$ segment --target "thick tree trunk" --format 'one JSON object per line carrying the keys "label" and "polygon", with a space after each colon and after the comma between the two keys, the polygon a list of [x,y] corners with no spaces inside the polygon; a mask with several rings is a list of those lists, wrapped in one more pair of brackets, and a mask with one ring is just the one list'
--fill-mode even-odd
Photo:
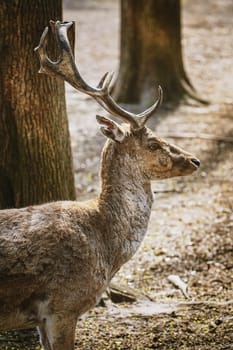
{"label": "thick tree trunk", "polygon": [[114,95],[120,102],[127,103],[137,103],[148,104],[155,100],[155,91],[156,85],[161,85],[164,91],[164,103],[177,103],[184,97],[189,96],[195,99],[199,99],[196,95],[193,87],[188,78],[184,68],[182,57],[181,34],[181,12],[179,0],[121,0],[121,31],[120,64],[119,75],[113,91]]}
{"label": "thick tree trunk", "polygon": [[18,0],[1,0],[0,7],[0,53],[1,57],[0,68],[0,208],[19,207],[49,201],[63,199],[75,199],[75,194],[69,134],[65,103],[64,86],[63,81],[38,74],[39,62],[37,55],[33,51],[34,47],[38,45],[41,34],[50,19],[62,19],[62,7],[61,0],[34,0],[30,1]]}
{"label": "thick tree trunk", "polygon": [[[50,201],[62,199],[75,199],[75,192],[70,141],[65,103],[64,85],[63,81],[38,74],[39,66],[38,56],[32,50],[38,45],[41,34],[44,28],[48,24],[50,19],[62,19],[62,7],[61,0],[1,0],[0,5],[0,208],[20,207]],[[10,332],[4,335],[5,344],[1,341],[3,348],[26,350],[38,347],[38,334],[28,330],[19,332]],[[54,47],[48,46],[55,56]]]}

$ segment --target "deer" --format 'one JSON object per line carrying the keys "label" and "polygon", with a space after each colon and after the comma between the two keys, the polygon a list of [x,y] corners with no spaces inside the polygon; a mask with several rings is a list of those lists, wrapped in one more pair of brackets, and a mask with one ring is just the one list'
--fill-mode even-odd
{"label": "deer", "polygon": [[118,123],[110,117],[96,116],[100,130],[107,139],[101,155],[101,189],[97,198],[83,202],[73,201],[58,201],[21,208],[0,210],[0,330],[23,329],[37,327],[41,344],[44,350],[73,350],[75,345],[75,330],[78,318],[96,305],[115,274],[137,251],[146,233],[153,201],[151,182],[155,180],[188,175],[199,169],[200,162],[196,157],[158,137],[146,124],[161,104],[162,98],[162,88],[158,87],[158,97],[153,105],[139,114],[132,113],[120,106],[110,95],[110,85],[113,73],[106,73],[96,88],[89,85],[83,80],[76,65],[68,36],[68,32],[74,22],[51,21],[50,25],[55,36],[60,50],[60,58],[56,61],[52,61],[46,52],[48,27],[44,31],[36,51],[40,60],[40,72],[53,76],[57,76],[68,82],[78,90],[93,97],[106,111],[117,118]]}

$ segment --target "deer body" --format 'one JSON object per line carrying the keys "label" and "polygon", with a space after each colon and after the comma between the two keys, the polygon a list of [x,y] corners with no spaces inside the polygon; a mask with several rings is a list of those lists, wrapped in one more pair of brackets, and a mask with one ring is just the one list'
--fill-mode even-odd
{"label": "deer body", "polygon": [[[97,199],[81,203],[69,201],[64,201],[51,203],[19,209],[0,210],[0,275],[1,279],[0,292],[0,329],[5,330],[13,328],[25,328],[35,326],[39,328],[42,341],[46,350],[46,344],[53,344],[52,349],[64,349],[63,345],[75,338],[68,333],[73,332],[78,317],[95,305],[111,279],[121,266],[132,257],[140,245],[146,232],[152,205],[151,178],[169,177],[191,172],[195,170],[195,165],[190,160],[192,156],[158,139],[161,149],[153,150],[149,148],[151,140],[155,140],[150,131],[146,128],[136,133],[129,132],[122,144],[111,140],[107,142],[102,155],[102,168],[101,172],[102,188],[100,195]],[[166,151],[162,147],[167,147],[167,165],[164,152],[161,166],[155,155]],[[56,344],[52,339],[59,335],[59,339],[64,332],[63,340]],[[154,159],[154,163],[150,163],[148,158]],[[169,165],[172,156],[173,166]],[[72,344],[65,349],[72,349]],[[50,332],[54,336],[49,339]]]}
{"label": "deer body", "polygon": [[[199,161],[190,154],[158,138],[145,124],[148,118],[161,102],[162,92],[160,88],[158,101],[146,111],[136,116],[122,109],[111,98],[108,93],[109,79],[105,75],[97,89],[86,86],[73,64],[73,59],[68,45],[67,30],[71,24],[56,22],[55,30],[62,50],[66,51],[62,62],[62,69],[65,69],[65,60],[71,60],[74,76],[68,71],[69,82],[93,96],[106,108],[123,120],[129,122],[120,125],[108,118],[97,116],[101,131],[108,139],[102,152],[101,165],[101,178],[102,188],[98,198],[87,202],[62,201],[19,209],[0,210],[0,330],[17,329],[38,326],[41,343],[45,350],[74,350],[75,327],[78,317],[95,305],[111,279],[121,266],[133,256],[142,242],[147,229],[152,203],[151,181],[176,176],[189,175],[199,167]],[[54,70],[59,63],[50,61],[44,53],[45,32],[39,46],[42,69]],[[73,84],[78,75],[78,83]],[[57,75],[61,75],[59,68]]]}
{"label": "deer body", "polygon": [[[141,185],[132,181],[133,167],[128,174],[125,169],[130,167],[134,161],[126,155],[127,168],[123,158],[113,154],[105,156],[103,173],[104,181],[102,190],[99,199],[82,203],[65,201],[52,203],[20,209],[4,210],[0,211],[0,274],[1,278],[0,297],[0,329],[23,328],[38,326],[51,318],[50,310],[59,316],[60,321],[69,323],[65,318],[65,313],[74,313],[75,319],[95,305],[116,271],[134,254],[141,242],[146,232],[152,201],[151,191],[147,192]],[[108,148],[104,153],[112,153]]]}
{"label": "deer body", "polygon": [[[118,160],[115,152],[110,156],[105,156],[103,174],[104,179],[103,186],[100,196],[95,200],[82,203],[65,201],[51,203],[19,209],[4,210],[0,211],[0,274],[1,278],[0,297],[0,329],[8,329],[12,327],[12,314],[15,328],[37,326],[46,315],[40,313],[42,305],[45,312],[48,308],[75,311],[77,317],[95,305],[116,271],[136,252],[146,232],[149,219],[152,200],[150,186],[144,186],[133,181],[132,173],[137,171],[137,162],[126,155],[127,167],[121,156]],[[130,173],[126,172],[126,168],[131,168]],[[51,290],[56,295],[50,296]]]}

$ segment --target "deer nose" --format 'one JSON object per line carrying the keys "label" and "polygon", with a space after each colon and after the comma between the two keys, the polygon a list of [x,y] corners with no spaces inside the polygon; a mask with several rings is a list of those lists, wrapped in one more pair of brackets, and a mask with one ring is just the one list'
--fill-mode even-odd
{"label": "deer nose", "polygon": [[197,167],[201,166],[200,165],[200,161],[199,160],[195,158],[191,158],[191,162]]}

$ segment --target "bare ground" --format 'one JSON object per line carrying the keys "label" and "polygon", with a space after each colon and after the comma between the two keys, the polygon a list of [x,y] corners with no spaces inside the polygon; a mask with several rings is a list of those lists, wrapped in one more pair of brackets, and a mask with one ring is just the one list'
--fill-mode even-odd
{"label": "bare ground", "polygon": [[[162,110],[159,117],[152,121],[150,126],[160,135],[174,136],[170,140],[195,154],[201,161],[202,166],[199,172],[190,177],[154,183],[155,198],[148,233],[140,249],[133,259],[123,267],[114,279],[115,285],[128,286],[140,294],[135,303],[114,303],[106,298],[104,307],[98,307],[77,324],[76,350],[126,350],[173,349],[208,350],[233,349],[233,180],[233,64],[232,60],[233,46],[232,34],[233,16],[233,4],[231,0],[194,1],[183,1],[183,39],[185,63],[190,77],[199,94],[210,101],[210,106],[181,106],[174,111]],[[86,1],[79,9],[65,10],[65,20],[76,20],[78,29],[76,59],[79,63],[81,73],[90,84],[96,84],[105,71],[117,70],[118,60],[118,33],[119,23],[117,1]],[[104,141],[98,130],[94,114],[103,112],[94,102],[67,86],[67,99],[78,199],[85,199],[95,196],[99,189],[98,170],[101,149]],[[178,275],[188,286],[188,299],[168,279],[169,275]],[[8,349],[17,349],[17,344],[11,344],[8,339]],[[25,338],[24,349],[33,349]],[[212,139],[206,139],[206,134],[211,135]]]}
{"label": "bare ground", "polygon": [[[132,304],[113,304],[107,300],[107,307],[94,309],[84,322],[80,321],[77,328],[76,350],[99,349],[130,349],[135,350],[158,349],[199,349],[204,350],[233,349],[233,184],[232,180],[233,170],[233,64],[232,59],[233,45],[231,29],[233,22],[233,5],[230,0],[183,2],[183,39],[185,64],[189,74],[200,95],[209,100],[211,104],[207,107],[181,106],[175,111],[164,111],[149,125],[161,135],[190,136],[198,135],[193,138],[175,138],[170,140],[197,155],[201,161],[201,170],[193,176],[186,178],[154,183],[155,199],[147,236],[139,251],[131,261],[125,265],[114,279],[114,283],[123,286],[129,286],[146,296]],[[101,74],[107,70],[116,70],[118,62],[118,22],[116,2],[106,4],[102,9],[83,9],[74,13],[66,12],[66,19],[70,18],[79,20],[79,33],[77,56],[82,73],[91,83],[96,84]],[[85,97],[79,95],[78,100],[83,99],[83,103],[85,123],[76,102],[69,104],[73,145],[77,162],[76,178],[78,185],[78,194],[85,197],[93,196],[98,190],[98,170],[99,156],[103,141],[94,122],[94,114],[101,110]],[[188,286],[189,299],[185,300],[183,294],[170,283],[167,277],[172,274],[179,276]],[[205,139],[206,134],[225,139],[230,142]],[[80,130],[72,130],[73,123]]]}

